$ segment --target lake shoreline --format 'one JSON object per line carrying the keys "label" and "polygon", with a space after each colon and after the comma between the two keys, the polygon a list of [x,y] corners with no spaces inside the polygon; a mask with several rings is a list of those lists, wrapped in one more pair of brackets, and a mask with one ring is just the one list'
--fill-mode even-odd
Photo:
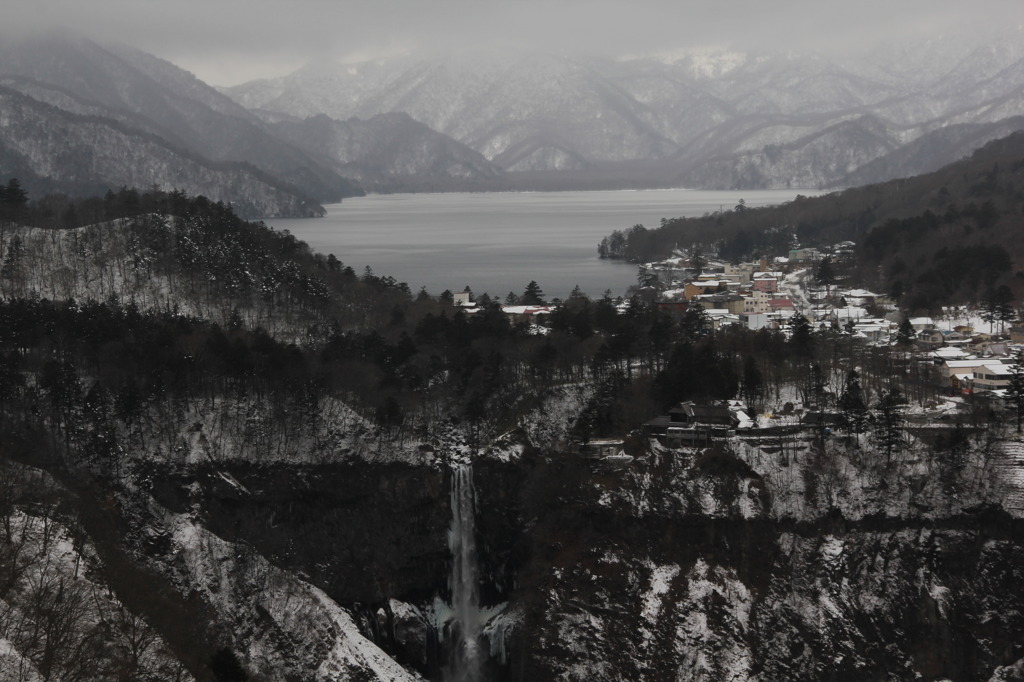
{"label": "lake shoreline", "polygon": [[742,198],[749,207],[781,203],[814,190],[711,191],[688,189],[619,189],[615,190],[465,192],[371,194],[324,206],[328,214],[319,219],[269,219],[264,222],[276,229],[286,229],[320,253],[331,253],[360,273],[369,266],[375,274],[406,282],[414,293],[424,286],[434,296],[446,290],[461,291],[468,285],[477,295],[485,292],[503,299],[510,291],[519,295],[531,280],[538,282],[548,297],[565,298],[576,285],[593,298],[608,290],[618,297],[636,282],[636,264],[599,259],[596,245],[612,231],[638,224],[656,228],[664,217],[694,216],[734,207]]}

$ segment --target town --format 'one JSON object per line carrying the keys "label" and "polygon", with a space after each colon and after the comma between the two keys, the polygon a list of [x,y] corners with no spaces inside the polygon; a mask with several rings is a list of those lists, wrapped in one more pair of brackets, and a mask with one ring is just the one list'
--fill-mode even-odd
{"label": "town", "polygon": [[[1021,368],[1024,330],[1009,299],[997,305],[985,300],[975,308],[951,307],[941,309],[941,316],[908,316],[890,297],[855,286],[848,274],[857,246],[849,240],[824,248],[792,248],[788,255],[732,264],[703,256],[700,248],[674,251],[669,259],[641,264],[631,299],[616,299],[617,309],[622,315],[639,300],[680,321],[688,314],[700,320],[708,337],[731,330],[779,332],[791,342],[797,327],[883,353],[902,375],[915,377],[917,406],[907,410],[909,384],[901,385],[897,374],[886,388],[900,392],[896,418],[901,448],[914,439],[928,445],[973,414],[977,431],[979,410],[991,421],[1024,411],[1024,372]],[[859,398],[862,416],[843,414],[851,367],[837,367],[832,387],[824,376],[816,392],[777,391],[777,405],[757,397],[745,376],[734,399],[686,400],[644,423],[638,432],[665,447],[701,447],[736,438],[777,453],[788,448],[804,449],[827,438],[842,437],[848,445],[872,420],[866,398]],[[534,335],[551,334],[550,319],[564,302],[543,300],[532,281],[520,301],[511,296],[501,308],[511,324],[525,323]],[[635,459],[625,451],[623,437],[583,438],[578,448],[586,459],[617,468]],[[468,290],[452,295],[453,306],[471,315],[483,309]]]}

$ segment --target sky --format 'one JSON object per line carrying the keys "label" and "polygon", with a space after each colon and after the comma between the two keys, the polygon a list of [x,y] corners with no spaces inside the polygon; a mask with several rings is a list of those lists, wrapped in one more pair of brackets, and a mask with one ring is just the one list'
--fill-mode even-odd
{"label": "sky", "polygon": [[15,32],[54,28],[77,30],[96,40],[124,42],[164,58],[188,70],[211,85],[228,86],[256,78],[284,75],[311,61],[327,57],[347,61],[379,58],[412,51],[434,51],[495,45],[541,49],[551,52],[619,55],[649,53],[703,46],[727,47],[740,50],[779,49],[830,51],[860,49],[879,41],[936,39],[953,40],[963,34],[1024,27],[1024,0],[775,0],[517,0],[513,2],[488,0],[112,0],[35,0],[7,4],[2,15],[5,29]]}

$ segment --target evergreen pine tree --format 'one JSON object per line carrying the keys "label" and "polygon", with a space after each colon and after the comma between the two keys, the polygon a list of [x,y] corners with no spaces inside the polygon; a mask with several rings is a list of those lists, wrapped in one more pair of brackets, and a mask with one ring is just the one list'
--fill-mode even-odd
{"label": "evergreen pine tree", "polygon": [[813,349],[813,330],[807,318],[801,314],[795,313],[789,321],[791,332],[789,342],[791,346],[798,355],[805,356],[809,356]]}
{"label": "evergreen pine tree", "polygon": [[28,201],[28,197],[17,178],[10,178],[5,187],[0,185],[0,219],[15,220],[21,213]]}
{"label": "evergreen pine tree", "polygon": [[890,390],[883,391],[875,405],[874,420],[874,437],[876,444],[884,450],[888,461],[891,459],[893,453],[905,447],[906,443],[903,432],[904,419],[903,411],[907,402],[897,387]]}
{"label": "evergreen pine tree", "polygon": [[836,277],[832,259],[827,255],[819,264],[815,278],[818,283],[826,287],[826,295],[829,296],[831,287],[836,281]]}
{"label": "evergreen pine tree", "polygon": [[765,392],[763,376],[753,356],[747,355],[744,359],[742,375],[742,396],[748,407],[752,412],[756,412]]}
{"label": "evergreen pine tree", "polygon": [[997,288],[989,288],[983,297],[980,306],[982,319],[990,323],[990,332],[994,331],[994,323],[998,320],[1002,324],[1015,318],[1015,311],[1013,307],[1014,296],[1012,291],[1007,285],[1002,285]]}
{"label": "evergreen pine tree", "polygon": [[543,297],[544,293],[536,281],[531,280],[526,287],[523,294],[520,298],[520,303],[524,305],[544,305],[545,301]]}
{"label": "evergreen pine tree", "polygon": [[680,324],[680,329],[685,336],[691,339],[695,339],[706,335],[712,330],[712,323],[703,305],[699,303],[691,303],[683,314]]}
{"label": "evergreen pine tree", "polygon": [[867,422],[868,413],[861,386],[859,373],[855,370],[850,370],[847,374],[842,391],[838,400],[838,405],[842,420],[843,427],[856,438],[863,432]]}
{"label": "evergreen pine tree", "polygon": [[707,265],[707,261],[704,257],[701,249],[698,244],[694,244],[691,250],[691,268],[694,272],[696,277],[700,276]]}
{"label": "evergreen pine tree", "polygon": [[1019,435],[1022,431],[1022,418],[1024,418],[1024,349],[1017,351],[1012,367],[1008,386],[1006,392],[1007,400],[1013,408],[1016,418],[1016,430]]}
{"label": "evergreen pine tree", "polygon": [[897,344],[906,346],[914,342],[916,337],[916,333],[908,317],[905,316],[898,329],[896,337]]}

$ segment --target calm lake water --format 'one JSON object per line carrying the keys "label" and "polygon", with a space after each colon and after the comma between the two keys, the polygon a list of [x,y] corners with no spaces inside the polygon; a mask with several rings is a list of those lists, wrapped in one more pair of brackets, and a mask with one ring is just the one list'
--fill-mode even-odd
{"label": "calm lake water", "polygon": [[435,295],[445,290],[462,291],[467,284],[478,295],[484,292],[504,298],[510,290],[520,294],[530,280],[536,280],[548,297],[566,297],[576,284],[588,295],[598,296],[607,289],[620,296],[636,281],[636,265],[599,260],[596,248],[599,241],[615,229],[624,229],[638,223],[652,229],[664,218],[695,216],[736,205],[741,197],[751,207],[790,201],[798,194],[818,194],[807,190],[720,192],[693,190],[494,193],[461,193],[369,195],[326,206],[327,216],[317,219],[274,219],[266,222],[279,230],[286,229],[321,253],[331,253],[361,274],[366,265],[376,274],[407,282],[414,293],[422,286]]}

